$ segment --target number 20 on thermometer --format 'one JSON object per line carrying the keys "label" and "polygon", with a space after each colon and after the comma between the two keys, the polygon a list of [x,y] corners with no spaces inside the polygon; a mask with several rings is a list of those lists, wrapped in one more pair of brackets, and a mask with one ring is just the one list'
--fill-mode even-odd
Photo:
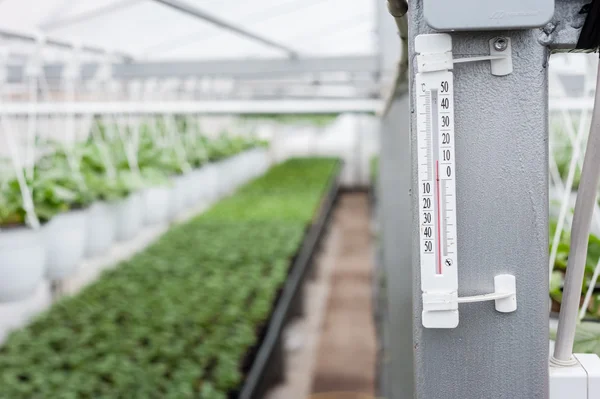
{"label": "number 20 on thermometer", "polygon": [[447,70],[416,74],[415,89],[417,105],[419,215],[421,280],[422,292],[457,291],[456,197],[455,173],[453,81],[453,73]]}

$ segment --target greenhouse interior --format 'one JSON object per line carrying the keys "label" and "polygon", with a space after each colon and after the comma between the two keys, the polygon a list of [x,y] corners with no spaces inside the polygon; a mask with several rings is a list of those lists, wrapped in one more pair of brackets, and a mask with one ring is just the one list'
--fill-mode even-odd
{"label": "greenhouse interior", "polygon": [[506,1],[506,11],[488,11],[480,1],[398,0],[262,0],[238,3],[210,0],[1,0],[0,9],[0,399],[133,398],[275,399],[600,398],[600,212],[598,199],[600,115],[597,98],[600,1],[558,0]]}

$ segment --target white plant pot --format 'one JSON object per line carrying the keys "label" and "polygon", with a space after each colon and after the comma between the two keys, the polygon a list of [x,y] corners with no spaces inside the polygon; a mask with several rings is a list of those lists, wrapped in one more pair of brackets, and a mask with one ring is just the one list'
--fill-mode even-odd
{"label": "white plant pot", "polygon": [[216,182],[214,186],[214,198],[218,199],[222,197],[225,190],[224,189],[225,184],[224,180],[227,179],[226,172],[226,160],[222,160],[212,164],[215,171],[216,178]]}
{"label": "white plant pot", "polygon": [[177,175],[172,178],[171,195],[171,200],[169,214],[170,218],[173,219],[185,209],[191,201],[190,199],[191,197],[189,186],[189,178],[187,174],[182,175]]}
{"label": "white plant pot", "polygon": [[261,156],[260,149],[251,149],[248,153],[247,158],[248,156],[248,164],[247,168],[249,173],[245,176],[245,183],[259,176],[260,172],[260,166]]}
{"label": "white plant pot", "polygon": [[0,302],[18,301],[28,297],[34,293],[39,283],[43,280],[46,262],[44,242],[41,230],[36,231],[25,227],[11,228],[0,231]]}
{"label": "white plant pot", "polygon": [[236,176],[236,189],[243,184],[249,179],[249,175],[251,172],[251,155],[249,151],[242,152],[244,153],[239,154],[236,160],[235,172]]}
{"label": "white plant pot", "polygon": [[169,186],[161,186],[148,188],[143,191],[144,215],[144,222],[148,225],[152,225],[164,222],[169,219],[171,207],[171,195],[172,191]]}
{"label": "white plant pot", "polygon": [[245,180],[246,176],[248,172],[248,160],[247,153],[243,152],[234,156],[232,159],[233,167],[232,165],[233,186],[233,190],[237,189]]}
{"label": "white plant pot", "polygon": [[117,241],[123,241],[131,239],[136,236],[142,227],[143,217],[143,206],[142,195],[139,193],[133,193],[115,204],[114,210],[116,221],[116,232],[115,236]]}
{"label": "white plant pot", "polygon": [[4,341],[5,337],[13,330],[24,327],[32,317],[49,308],[52,302],[52,297],[49,282],[44,281],[40,281],[30,296],[22,300],[0,304],[0,344]]}
{"label": "white plant pot", "polygon": [[202,184],[204,172],[204,166],[199,168],[192,171],[190,176],[189,185],[191,192],[190,194],[192,203],[194,205],[198,204],[202,198],[203,186]]}
{"label": "white plant pot", "polygon": [[95,202],[88,210],[88,217],[86,239],[86,247],[85,254],[89,257],[93,257],[105,253],[111,246],[115,240],[116,232],[116,228],[115,205],[104,202]]}
{"label": "white plant pot", "polygon": [[264,151],[261,149],[255,148],[257,149],[251,149],[240,154],[240,159],[238,162],[237,170],[239,174],[238,186],[246,183],[262,174],[263,164]]}
{"label": "white plant pot", "polygon": [[221,161],[216,164],[218,171],[218,189],[219,197],[223,197],[233,192],[235,188],[236,184],[236,156],[231,157]]}
{"label": "white plant pot", "polygon": [[194,183],[196,176],[194,172],[199,169],[195,169],[183,176],[185,183],[185,206],[190,207],[196,205],[198,199],[198,195],[195,189]]}
{"label": "white plant pot", "polygon": [[192,195],[194,204],[201,203],[205,203],[211,200],[214,196],[216,180],[216,170],[212,164],[206,164],[192,172],[190,183],[190,187],[192,188]]}
{"label": "white plant pot", "polygon": [[218,198],[218,172],[217,168],[214,164],[210,163],[203,166],[204,174],[203,188],[202,193],[202,200],[205,202],[211,202],[217,198]]}
{"label": "white plant pot", "polygon": [[268,153],[266,149],[262,148],[258,148],[253,151],[254,165],[254,172],[253,179],[262,175],[268,170],[269,166],[269,162]]}
{"label": "white plant pot", "polygon": [[252,172],[249,178],[249,180],[253,179],[259,176],[261,173],[262,153],[260,149],[254,149],[251,153],[251,170]]}
{"label": "white plant pot", "polygon": [[246,165],[245,173],[243,176],[243,182],[244,184],[251,180],[256,176],[257,170],[257,155],[256,150],[252,149],[247,151],[245,155],[245,159]]}
{"label": "white plant pot", "polygon": [[87,220],[88,214],[87,210],[77,210],[59,214],[53,217],[46,225],[42,227],[46,249],[46,277],[50,280],[61,280],[73,274],[83,259],[86,247],[86,238]]}

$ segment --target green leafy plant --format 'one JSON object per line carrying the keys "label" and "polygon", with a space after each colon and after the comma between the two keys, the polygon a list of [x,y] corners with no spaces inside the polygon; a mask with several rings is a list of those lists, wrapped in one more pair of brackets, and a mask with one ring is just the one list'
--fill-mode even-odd
{"label": "green leafy plant", "polygon": [[306,125],[320,127],[325,127],[333,123],[338,118],[339,114],[308,114],[304,115],[300,114],[258,114],[254,115],[249,115],[245,116],[245,119],[252,120],[264,120],[273,121],[281,124],[290,125]]}
{"label": "green leafy plant", "polygon": [[218,161],[236,154],[255,146],[253,140],[240,136],[231,136],[224,132],[217,138],[207,141],[206,145],[208,153],[208,157],[210,161]]}
{"label": "green leafy plant", "polygon": [[[26,181],[31,193],[35,211],[41,222],[47,221],[57,214],[72,209],[82,208],[89,205],[93,200],[93,196],[87,191],[83,181],[75,177],[67,165],[56,162],[49,168],[36,167],[32,178]],[[26,211],[24,205],[20,186],[16,177],[13,177],[0,187],[0,226],[5,227],[24,225],[26,220]]]}
{"label": "green leafy plant", "polygon": [[[267,174],[244,187],[234,197],[258,200],[269,197],[274,211],[270,216],[265,212],[254,213],[241,207],[253,208],[257,202],[235,202],[235,206],[218,204],[210,211],[186,223],[174,227],[148,248],[117,267],[105,272],[101,278],[76,296],[64,298],[26,328],[11,335],[0,351],[0,398],[161,398],[181,398],[194,397],[223,399],[240,386],[244,378],[243,361],[250,349],[257,344],[260,332],[268,320],[279,291],[287,276],[291,260],[301,245],[306,227],[310,223],[328,183],[336,170],[337,160],[290,160],[273,168]],[[311,191],[311,200],[304,203],[305,210],[289,209],[285,202],[294,195],[305,195]]]}
{"label": "green leafy plant", "polygon": [[[563,231],[557,249],[557,253],[554,265],[554,271],[551,277],[550,286],[550,296],[554,302],[554,310],[558,310],[562,299],[562,285],[567,267],[570,248],[570,235],[568,231]],[[582,286],[582,295],[585,295],[592,281],[593,274],[598,261],[600,258],[600,238],[593,234],[590,234],[584,276],[584,280]],[[600,295],[592,295],[590,303],[587,310],[587,318],[600,319]],[[550,221],[550,240],[553,239],[556,228],[556,221]],[[550,251],[552,243],[550,241]]]}
{"label": "green leafy plant", "polygon": [[[214,141],[197,134],[191,144],[186,137],[187,129],[197,129],[197,126],[189,125],[185,118],[176,118],[177,131],[175,137],[168,138],[167,126],[160,119],[148,122],[140,127],[136,156],[137,166],[133,169],[127,156],[126,147],[128,140],[117,135],[115,126],[97,124],[97,133],[88,140],[74,144],[68,148],[57,142],[44,142],[45,154],[37,161],[33,177],[26,182],[32,193],[35,212],[43,223],[59,213],[88,206],[94,201],[115,201],[146,187],[168,184],[170,176],[183,173],[191,168],[201,166],[210,160],[215,161],[229,157],[247,149],[268,144],[252,137],[231,137],[224,133]],[[16,177],[9,177],[0,186],[0,227],[25,225],[26,215],[20,190]],[[125,129],[124,136],[132,136],[132,129]]]}
{"label": "green leafy plant", "polygon": [[222,220],[270,220],[274,218],[283,220],[298,221],[312,220],[315,211],[318,207],[326,186],[320,177],[324,174],[331,175],[337,166],[337,161],[333,159],[321,158],[291,159],[281,167],[273,168],[262,177],[241,188],[237,195],[224,199],[207,212],[207,216]]}

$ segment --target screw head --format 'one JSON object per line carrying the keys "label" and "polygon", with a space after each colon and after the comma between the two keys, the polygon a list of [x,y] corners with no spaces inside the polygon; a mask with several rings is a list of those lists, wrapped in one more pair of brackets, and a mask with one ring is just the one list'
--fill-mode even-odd
{"label": "screw head", "polygon": [[503,51],[507,49],[508,45],[508,41],[506,38],[500,37],[498,38],[496,38],[493,45],[495,50],[498,51]]}

